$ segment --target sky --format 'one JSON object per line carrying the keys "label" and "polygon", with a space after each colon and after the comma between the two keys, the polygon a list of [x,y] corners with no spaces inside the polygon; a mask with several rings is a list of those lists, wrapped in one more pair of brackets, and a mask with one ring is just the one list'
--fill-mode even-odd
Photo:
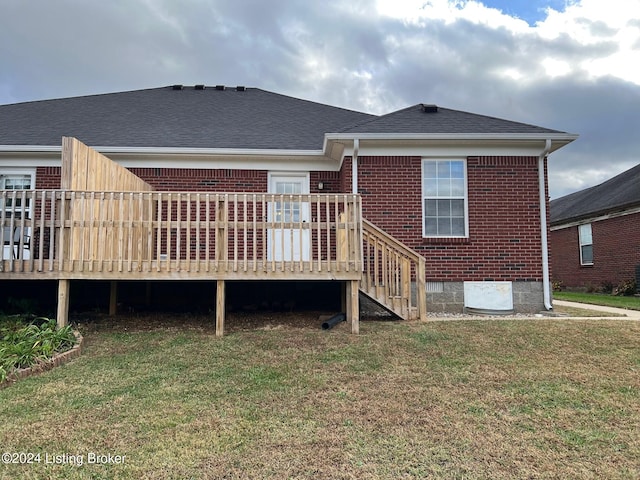
{"label": "sky", "polygon": [[0,0],[0,104],[151,88],[175,84],[242,85],[379,115],[422,102],[528,123],[580,135],[579,139],[549,156],[549,182],[551,199],[600,183],[640,163],[640,0],[54,0]]}

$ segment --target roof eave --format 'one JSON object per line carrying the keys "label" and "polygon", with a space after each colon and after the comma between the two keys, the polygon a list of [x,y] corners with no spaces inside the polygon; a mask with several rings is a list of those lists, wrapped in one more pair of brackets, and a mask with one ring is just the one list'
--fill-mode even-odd
{"label": "roof eave", "polygon": [[551,147],[549,153],[556,151],[577,139],[580,135],[561,132],[549,132],[545,133],[532,133],[528,134],[518,133],[395,133],[391,134],[385,133],[325,133],[324,148],[325,153],[329,143],[341,143],[349,146],[353,145],[354,140],[358,139],[361,145],[366,142],[372,143],[391,142],[404,142],[417,144],[424,143],[448,143],[501,144],[526,144],[545,146],[547,140],[551,140]]}
{"label": "roof eave", "polygon": [[[219,156],[275,156],[279,157],[284,156],[320,156],[324,154],[323,150],[255,149],[213,148],[166,147],[131,147],[109,146],[92,146],[92,148],[104,154],[156,155]],[[41,145],[0,145],[0,152],[33,153],[56,153],[61,152],[61,146]]]}
{"label": "roof eave", "polygon": [[550,226],[554,229],[560,229],[587,223],[591,223],[595,221],[611,218],[616,216],[640,213],[640,202],[631,202],[629,203],[585,213],[568,217],[552,220],[550,222]]}

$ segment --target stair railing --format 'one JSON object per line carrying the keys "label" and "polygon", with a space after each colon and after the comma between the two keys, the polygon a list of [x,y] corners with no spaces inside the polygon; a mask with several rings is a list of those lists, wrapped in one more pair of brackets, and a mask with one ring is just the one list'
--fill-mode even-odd
{"label": "stair railing", "polygon": [[363,275],[360,286],[362,291],[378,303],[404,319],[415,319],[426,320],[426,261],[422,256],[383,230],[363,218]]}

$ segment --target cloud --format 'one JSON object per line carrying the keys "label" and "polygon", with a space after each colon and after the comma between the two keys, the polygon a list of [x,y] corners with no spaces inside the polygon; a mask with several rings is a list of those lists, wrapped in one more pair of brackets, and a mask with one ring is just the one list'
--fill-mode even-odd
{"label": "cloud", "polygon": [[580,134],[580,139],[550,157],[550,183],[553,198],[599,182],[637,163],[638,142],[633,127],[640,123],[637,109],[640,85],[640,0],[585,0],[568,2],[533,0],[519,13],[517,3],[494,0],[367,0],[311,2],[304,0],[192,0],[186,3],[169,0],[112,0],[104,3],[79,0],[0,0],[0,103],[6,103],[153,87],[178,83],[198,83],[254,86],[316,101],[374,113],[386,113],[421,101],[516,120]]}

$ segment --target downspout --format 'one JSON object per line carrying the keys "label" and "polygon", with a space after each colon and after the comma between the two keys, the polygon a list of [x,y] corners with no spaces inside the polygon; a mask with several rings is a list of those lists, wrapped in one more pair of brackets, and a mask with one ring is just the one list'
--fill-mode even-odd
{"label": "downspout", "polygon": [[547,204],[545,184],[545,175],[544,164],[551,147],[551,139],[546,139],[544,149],[539,156],[538,161],[539,194],[540,208],[541,235],[542,253],[543,287],[543,299],[545,310],[552,310],[553,308],[551,297],[551,293],[549,271],[549,255],[548,246],[547,223]]}
{"label": "downspout", "polygon": [[352,160],[352,194],[358,194],[358,163],[359,143],[359,139],[354,137],[354,142]]}

